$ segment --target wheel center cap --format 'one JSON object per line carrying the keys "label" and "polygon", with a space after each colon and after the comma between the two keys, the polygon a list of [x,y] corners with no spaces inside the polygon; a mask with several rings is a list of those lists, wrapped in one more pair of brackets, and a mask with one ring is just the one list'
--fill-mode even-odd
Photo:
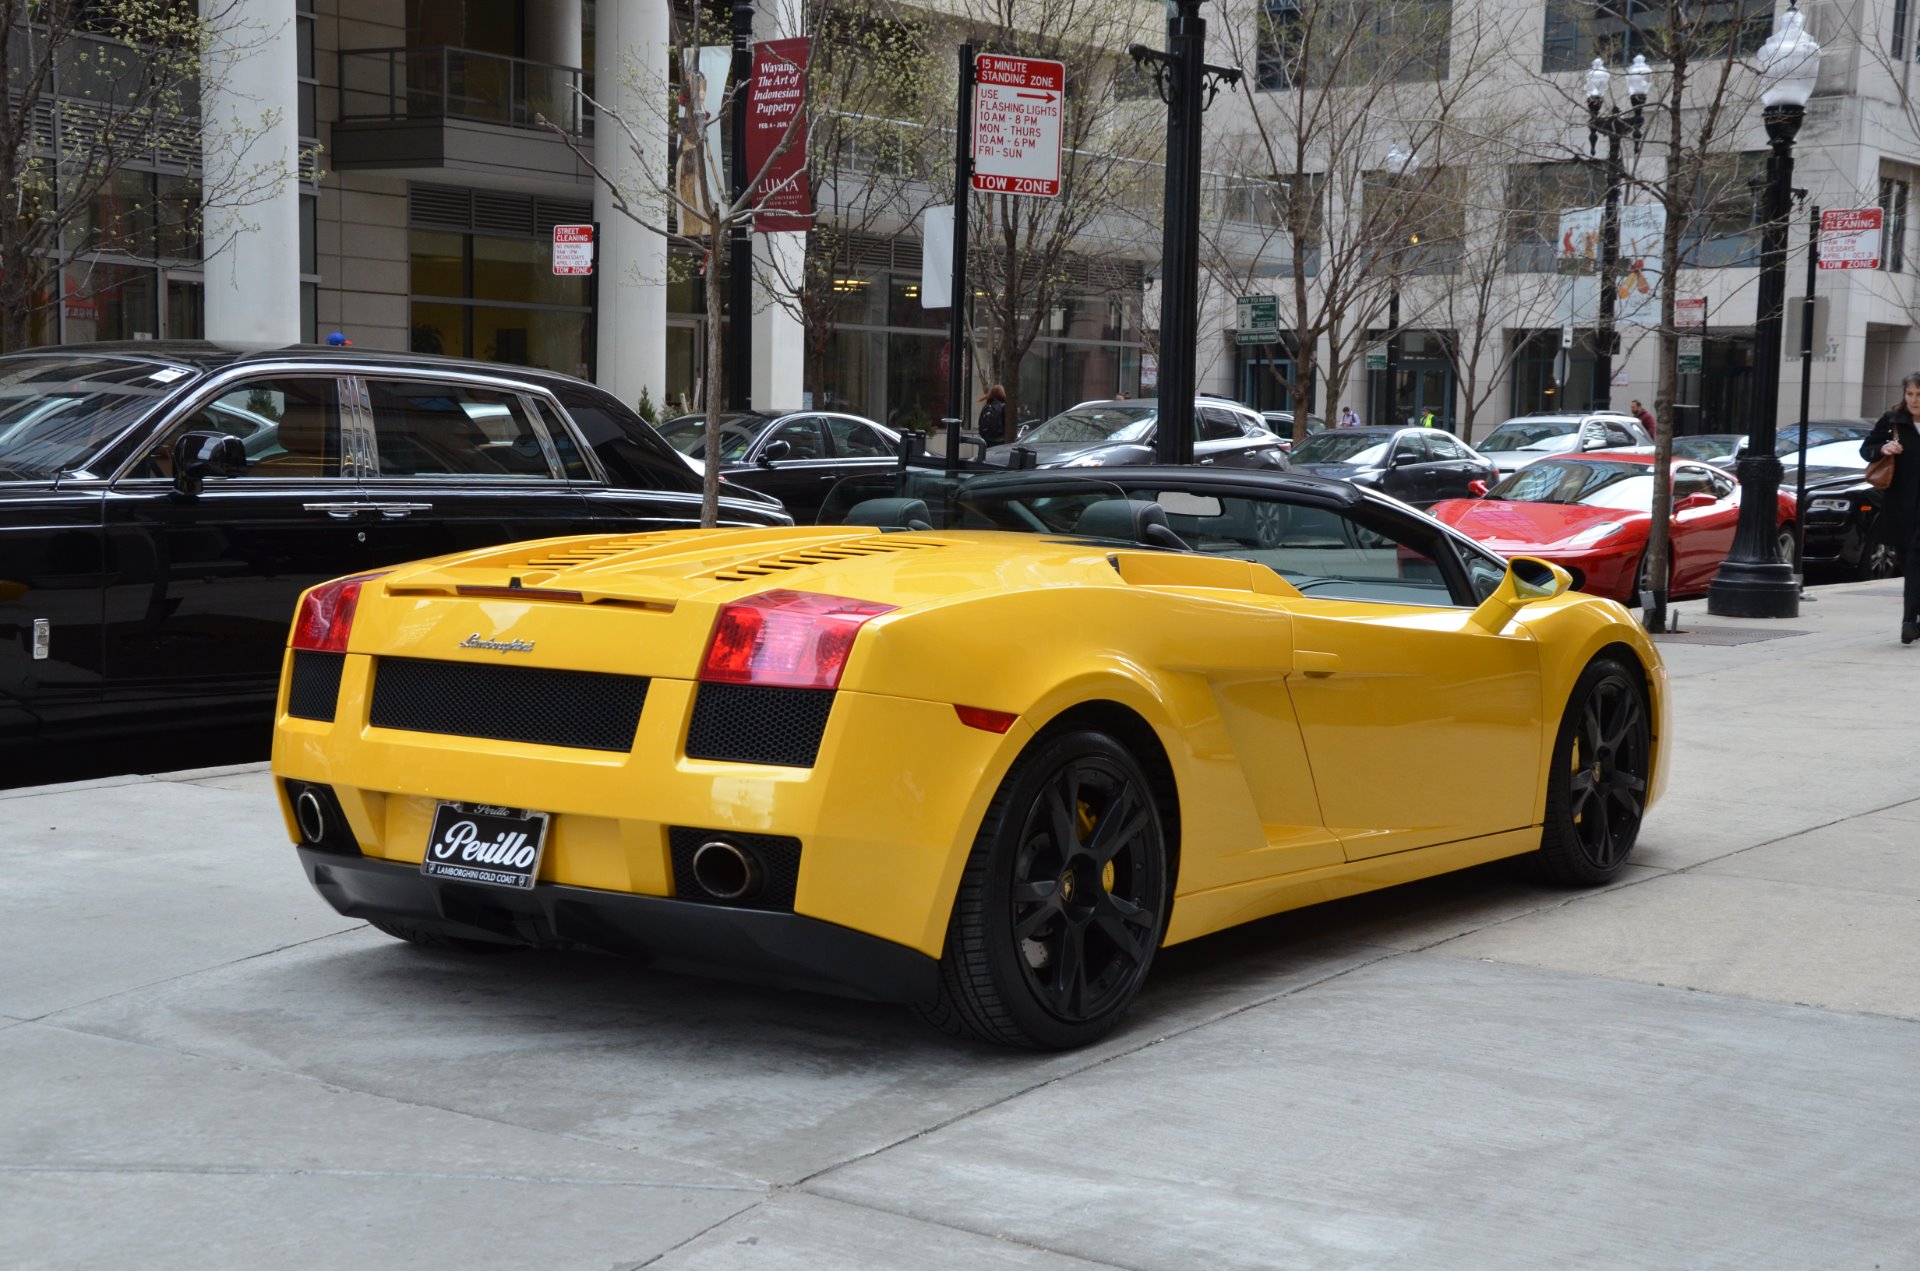
{"label": "wheel center cap", "polygon": [[1062,900],[1069,902],[1073,899],[1075,888],[1075,883],[1072,870],[1062,872],[1059,881],[1059,891]]}

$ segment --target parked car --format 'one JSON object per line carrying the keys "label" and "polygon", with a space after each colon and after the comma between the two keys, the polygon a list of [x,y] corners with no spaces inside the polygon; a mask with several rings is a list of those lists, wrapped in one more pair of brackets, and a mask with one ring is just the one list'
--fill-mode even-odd
{"label": "parked car", "polygon": [[1674,457],[1694,461],[1730,467],[1746,438],[1744,434],[1698,434],[1673,437],[1672,452]]}
{"label": "parked car", "polygon": [[[1860,454],[1860,441],[1849,439],[1811,447],[1807,453],[1807,493],[1803,565],[1808,569],[1833,568],[1863,580],[1901,576],[1904,561],[1888,522],[1880,518],[1887,492],[1869,486],[1865,480],[1866,459]],[[1786,490],[1797,486],[1797,459],[1787,459],[1782,484]]]}
{"label": "parked car", "polygon": [[[1266,427],[1282,439],[1283,448],[1291,454],[1295,419],[1294,411],[1267,410],[1259,412]],[[1327,421],[1316,415],[1308,414],[1307,419],[1307,431],[1310,436],[1329,429]]]}
{"label": "parked car", "polygon": [[[1653,477],[1651,452],[1637,451],[1545,459],[1505,478],[1480,500],[1443,502],[1432,509],[1433,516],[1503,556],[1532,556],[1553,562],[1573,574],[1576,589],[1632,604],[1650,584],[1646,558],[1652,515]],[[1669,594],[1679,596],[1704,591],[1732,545],[1739,511],[1739,484],[1731,475],[1708,465],[1683,461],[1673,464]],[[1790,491],[1778,495],[1776,548],[1783,559],[1791,559],[1794,540],[1794,500]]]}
{"label": "parked car", "polygon": [[1397,501],[1311,476],[1188,466],[900,475],[885,497],[852,505],[841,529],[576,541],[558,570],[548,546],[522,546],[323,584],[301,601],[276,728],[273,782],[298,859],[324,902],[398,939],[457,953],[524,945],[604,948],[664,966],[910,1004],[936,1029],[1010,1046],[1057,1050],[1091,1043],[1120,1023],[1161,948],[1311,902],[1514,856],[1560,884],[1594,885],[1619,876],[1668,771],[1668,679],[1648,635],[1613,604],[1566,593],[1567,574],[1541,561],[1504,562]]}
{"label": "parked car", "polygon": [[[1024,431],[1014,443],[991,448],[985,453],[988,464],[1007,464],[1014,444],[1035,451],[1040,467],[1097,467],[1153,464],[1158,410],[1154,399],[1122,400],[1082,403]],[[1235,402],[1201,395],[1195,405],[1195,463],[1209,465],[1285,470],[1288,465],[1281,438],[1269,430],[1258,414]]]}
{"label": "parked car", "polygon": [[[869,419],[837,412],[799,411],[786,413],[730,412],[721,415],[721,456],[723,481],[776,497],[800,524],[811,523],[831,485],[841,478],[896,466],[899,434]],[[660,433],[699,470],[705,461],[705,415],[685,415],[664,422]]]}
{"label": "parked car", "polygon": [[[299,593],[319,580],[511,541],[698,525],[700,483],[658,434],[609,393],[568,377],[531,369],[347,348],[243,352],[200,343],[141,342],[59,348],[0,357],[0,745],[174,723],[219,724],[268,719],[288,622]],[[764,503],[725,499],[721,518],[731,525],[784,525],[788,517]]]}
{"label": "parked car", "polygon": [[1418,507],[1448,499],[1476,497],[1499,479],[1494,463],[1461,440],[1441,430],[1415,427],[1364,427],[1332,430],[1312,436],[1292,449],[1290,459],[1294,470],[1351,482],[1378,490]]}
{"label": "parked car", "polygon": [[1526,415],[1503,422],[1478,443],[1478,450],[1496,464],[1502,474],[1511,473],[1541,459],[1563,454],[1652,445],[1654,440],[1634,417],[1603,412]]}

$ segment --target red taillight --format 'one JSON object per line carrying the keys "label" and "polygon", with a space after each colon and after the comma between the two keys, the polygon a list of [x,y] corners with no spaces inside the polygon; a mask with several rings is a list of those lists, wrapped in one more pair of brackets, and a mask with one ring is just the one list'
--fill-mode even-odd
{"label": "red taillight", "polygon": [[701,681],[817,689],[836,689],[859,628],[871,618],[893,611],[894,606],[836,596],[780,590],[761,594],[723,607],[716,622],[700,672]]}
{"label": "red taillight", "polygon": [[335,580],[313,588],[303,597],[292,631],[293,648],[343,654],[346,650],[362,584],[385,575],[385,570]]}
{"label": "red taillight", "polygon": [[967,726],[998,734],[1006,734],[1018,717],[1013,713],[956,704],[954,709],[961,722]]}

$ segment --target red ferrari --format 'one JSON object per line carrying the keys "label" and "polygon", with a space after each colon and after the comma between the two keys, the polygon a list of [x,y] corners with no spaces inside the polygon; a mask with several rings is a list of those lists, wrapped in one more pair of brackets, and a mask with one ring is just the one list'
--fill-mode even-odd
{"label": "red ferrari", "polygon": [[[1579,590],[1633,604],[1647,579],[1646,566],[1653,488],[1650,451],[1613,451],[1543,460],[1506,477],[1479,500],[1448,500],[1435,505],[1430,514],[1503,556],[1537,556],[1569,569]],[[1677,459],[1673,465],[1670,595],[1704,592],[1733,543],[1740,499],[1738,482],[1722,470]],[[1794,499],[1784,490],[1779,496],[1777,542],[1783,560],[1792,558]]]}

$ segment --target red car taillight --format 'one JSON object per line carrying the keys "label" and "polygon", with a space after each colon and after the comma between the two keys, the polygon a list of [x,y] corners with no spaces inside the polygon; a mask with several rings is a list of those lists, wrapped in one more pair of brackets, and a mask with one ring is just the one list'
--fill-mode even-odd
{"label": "red car taillight", "polygon": [[836,689],[859,628],[870,619],[892,611],[895,606],[830,595],[777,590],[723,606],[716,622],[698,677],[705,682],[820,689]]}
{"label": "red car taillight", "polygon": [[342,653],[346,650],[361,588],[365,582],[384,576],[387,570],[338,579],[314,588],[303,597],[292,631],[293,648],[320,652]]}

